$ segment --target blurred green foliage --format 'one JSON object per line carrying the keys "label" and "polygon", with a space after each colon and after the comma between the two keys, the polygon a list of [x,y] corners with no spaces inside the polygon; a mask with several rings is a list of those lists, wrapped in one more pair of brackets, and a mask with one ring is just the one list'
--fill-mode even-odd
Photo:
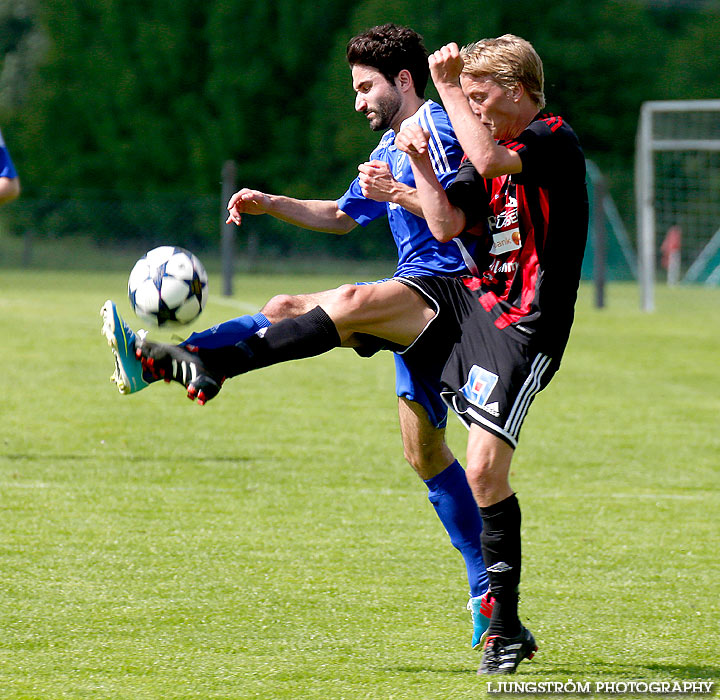
{"label": "blurred green foliage", "polygon": [[238,184],[303,197],[337,198],[344,190],[379,138],[353,110],[353,95],[343,49],[351,35],[371,25],[392,21],[412,26],[424,35],[429,50],[453,40],[461,44],[511,31],[532,41],[545,61],[548,110],[565,115],[579,134],[588,156],[602,168],[623,214],[632,219],[632,168],[638,111],[643,100],[715,97],[720,70],[720,2],[649,3],[630,0],[554,0],[540,4],[531,0],[461,2],[400,0],[275,0],[271,3],[240,0],[6,0],[0,3],[0,41],[5,59],[1,76],[0,120],[22,178],[26,197],[73,196],[79,190],[114,194],[193,192],[199,195],[218,195],[221,164],[231,158],[238,163]]}

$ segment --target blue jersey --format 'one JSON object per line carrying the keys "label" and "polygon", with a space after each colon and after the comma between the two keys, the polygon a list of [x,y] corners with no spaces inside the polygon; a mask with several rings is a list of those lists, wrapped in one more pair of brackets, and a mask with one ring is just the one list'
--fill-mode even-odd
{"label": "blue jersey", "polygon": [[0,177],[13,178],[17,177],[17,173],[15,169],[1,133],[0,131]]}
{"label": "blue jersey", "polygon": [[[469,273],[465,260],[471,260],[473,242],[462,245],[459,239],[444,243],[437,241],[429,231],[426,221],[394,203],[373,201],[363,196],[357,177],[347,191],[337,202],[340,209],[362,226],[386,214],[398,251],[398,265],[394,276],[427,275],[453,275]],[[463,153],[455,135],[446,112],[440,105],[428,99],[417,112],[402,123],[417,123],[430,133],[429,150],[435,172],[440,182],[445,188],[454,181]],[[368,159],[387,162],[395,179],[414,188],[415,182],[408,156],[395,147],[395,132],[391,129],[386,132]]]}

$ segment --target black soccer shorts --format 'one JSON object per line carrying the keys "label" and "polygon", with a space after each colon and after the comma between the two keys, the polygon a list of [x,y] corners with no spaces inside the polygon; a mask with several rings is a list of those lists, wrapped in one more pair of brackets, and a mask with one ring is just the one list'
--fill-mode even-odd
{"label": "black soccer shorts", "polygon": [[413,357],[445,352],[447,359],[442,375],[442,397],[467,427],[476,424],[502,439],[513,448],[517,446],[520,430],[534,397],[549,383],[559,363],[549,356],[534,349],[532,339],[523,337],[517,331],[497,329],[491,316],[480,304],[476,295],[457,278],[421,276],[397,279],[418,293],[437,311],[437,315],[418,339],[404,352]]}

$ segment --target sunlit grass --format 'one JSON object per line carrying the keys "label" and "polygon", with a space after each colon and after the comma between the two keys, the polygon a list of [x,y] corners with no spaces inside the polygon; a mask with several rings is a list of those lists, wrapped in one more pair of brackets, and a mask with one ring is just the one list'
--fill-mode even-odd
{"label": "sunlit grass", "polygon": [[[135,396],[121,397],[107,380],[113,363],[99,331],[99,307],[110,296],[130,315],[124,296],[125,275],[10,271],[0,277],[1,418],[0,427],[0,695],[1,699],[128,698],[446,699],[483,697],[486,682],[475,676],[479,655],[471,650],[464,570],[426,498],[425,489],[401,458],[390,356],[361,360],[347,351],[263,370],[228,383],[219,397],[203,409],[185,400],[179,386],[155,386]],[[606,310],[592,309],[590,288],[582,289],[575,330],[562,369],[531,410],[515,460],[513,482],[523,507],[525,567],[520,611],[542,647],[534,662],[521,664],[516,680],[718,680],[718,551],[720,374],[717,369],[720,292],[702,289],[658,290],[658,313],[640,313],[635,287],[611,286]],[[238,276],[232,301],[213,295],[199,328],[256,307],[274,293],[313,291],[341,283],[348,277],[272,277]],[[448,440],[462,459],[466,432],[451,418]]]}

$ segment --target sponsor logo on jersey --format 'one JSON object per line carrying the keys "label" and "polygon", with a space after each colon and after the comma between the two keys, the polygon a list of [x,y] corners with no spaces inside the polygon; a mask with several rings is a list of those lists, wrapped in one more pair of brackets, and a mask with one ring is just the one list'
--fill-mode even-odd
{"label": "sponsor logo on jersey", "polygon": [[521,238],[519,228],[503,231],[493,234],[493,244],[490,251],[491,255],[498,256],[521,248]]}
{"label": "sponsor logo on jersey", "polygon": [[519,227],[519,218],[518,213],[517,198],[508,192],[505,199],[505,205],[503,210],[495,214],[488,217],[488,224],[493,236],[493,244],[489,253],[496,256],[520,249],[522,242]]}
{"label": "sponsor logo on jersey", "polygon": [[504,211],[496,215],[490,216],[488,218],[488,222],[491,230],[498,231],[517,224],[518,222],[518,212],[515,198],[510,198],[510,202],[514,203],[514,207],[508,203]]}
{"label": "sponsor logo on jersey", "polygon": [[465,385],[460,389],[460,393],[471,403],[482,408],[485,406],[498,380],[497,375],[474,364],[468,374],[468,379]]}
{"label": "sponsor logo on jersey", "polygon": [[490,272],[494,275],[500,273],[513,273],[517,270],[519,266],[519,262],[503,262],[499,260],[494,260],[489,268],[489,272]]}

